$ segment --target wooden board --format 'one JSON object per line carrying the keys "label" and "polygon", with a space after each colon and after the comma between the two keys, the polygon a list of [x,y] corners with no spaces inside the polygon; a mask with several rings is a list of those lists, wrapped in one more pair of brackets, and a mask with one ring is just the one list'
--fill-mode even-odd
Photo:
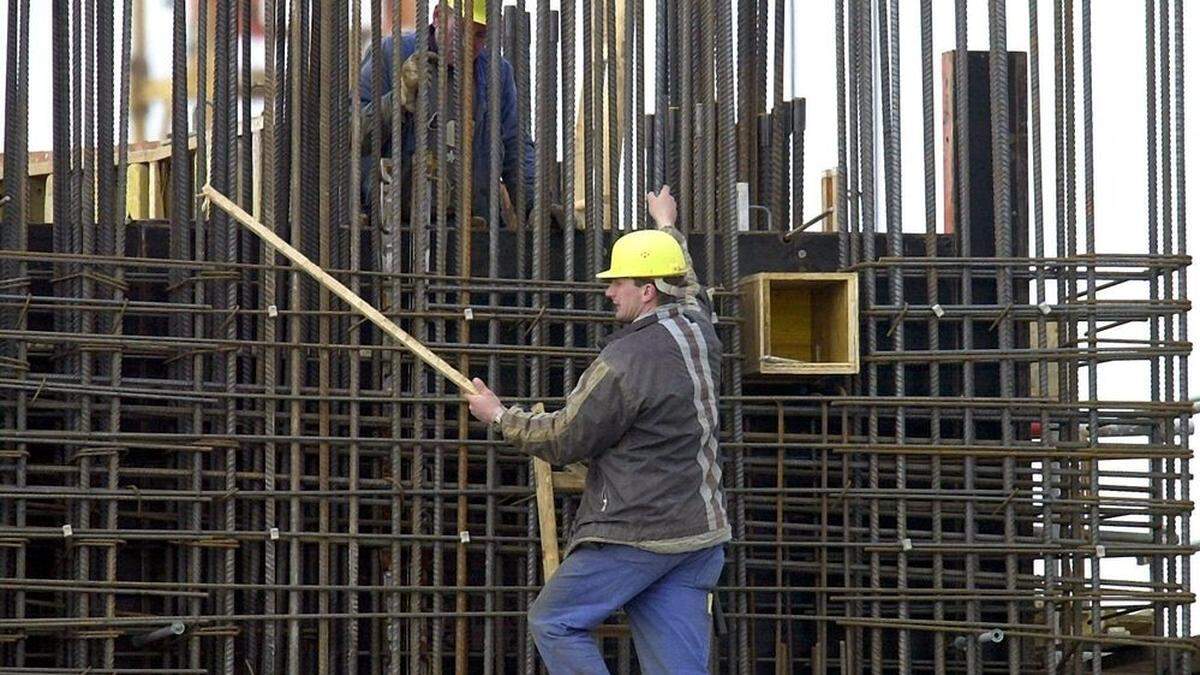
{"label": "wooden board", "polygon": [[[539,536],[542,557],[543,583],[547,582],[557,570],[560,563],[560,553],[558,544],[557,523],[554,499],[554,473],[549,463],[537,457],[531,457],[535,480],[535,494],[538,512]],[[539,402],[533,405],[531,409],[534,413],[544,412],[544,404]]]}
{"label": "wooden board", "polygon": [[[945,178],[943,185],[944,233],[952,233],[969,230],[972,256],[996,256],[994,223],[998,220],[994,211],[991,142],[992,133],[989,52],[969,51],[967,55],[966,139],[956,138],[958,117],[955,97],[956,63],[955,52],[949,51],[942,54],[943,131],[943,165]],[[1009,148],[1011,169],[1010,186],[1010,215],[1012,226],[1011,251],[999,252],[1000,257],[1027,255],[1029,212],[1028,187],[1028,81],[1026,52],[1010,51],[1008,55],[1008,80]],[[965,210],[960,200],[959,187],[962,181],[966,182],[969,195]],[[959,165],[960,154],[965,152],[968,175],[962,177]],[[965,219],[966,228],[959,224],[959,219]]]}
{"label": "wooden board", "polygon": [[765,283],[761,275],[753,275],[740,280],[739,289],[741,297],[741,308],[743,321],[742,334],[743,354],[745,358],[743,369],[747,374],[757,372],[760,367],[758,355],[767,353],[766,338],[766,323],[764,317],[765,307],[767,300],[763,293]]}
{"label": "wooden board", "polygon": [[557,521],[554,500],[553,472],[551,466],[545,461],[534,456],[531,460],[533,465],[535,478],[535,490],[538,512],[539,535],[542,558],[543,580],[548,581],[557,570],[560,562],[560,555],[557,536]]}
{"label": "wooden board", "polygon": [[53,174],[47,174],[44,181],[43,200],[42,204],[43,212],[40,222],[49,223],[53,222],[55,192],[55,183]]}
{"label": "wooden board", "polygon": [[821,231],[827,233],[833,233],[838,231],[838,211],[836,207],[838,194],[838,175],[836,170],[830,169],[822,172],[821,179],[822,211],[827,211],[831,214],[821,222]]}

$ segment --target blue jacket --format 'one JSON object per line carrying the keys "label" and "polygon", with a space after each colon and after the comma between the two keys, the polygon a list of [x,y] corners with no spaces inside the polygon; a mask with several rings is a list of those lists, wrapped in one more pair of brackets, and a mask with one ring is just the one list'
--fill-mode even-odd
{"label": "blue jacket", "polygon": [[[515,83],[512,65],[505,59],[500,60],[500,127],[502,139],[501,176],[514,200],[520,162],[524,162],[524,185],[527,205],[532,203],[534,168],[534,148],[519,124]],[[489,55],[485,49],[477,55],[474,65],[474,116],[472,189],[474,215],[486,217],[488,213],[490,168],[488,123],[489,69]],[[414,116],[406,111],[402,131],[402,167],[401,178],[406,194],[410,184],[411,159],[415,150]],[[372,81],[374,65],[371,60],[372,50],[368,50],[361,71],[359,87],[360,98],[364,106],[373,103]],[[382,69],[383,94],[393,90],[392,72],[393,38],[387,35],[381,42],[382,61],[390,66]],[[416,50],[416,34],[408,33],[401,37],[401,63]],[[392,156],[391,140],[381,147],[382,157]],[[368,175],[370,157],[364,157],[364,177]],[[431,135],[428,147],[430,152],[436,151],[436,142]],[[436,42],[430,38],[430,49],[436,51]]]}

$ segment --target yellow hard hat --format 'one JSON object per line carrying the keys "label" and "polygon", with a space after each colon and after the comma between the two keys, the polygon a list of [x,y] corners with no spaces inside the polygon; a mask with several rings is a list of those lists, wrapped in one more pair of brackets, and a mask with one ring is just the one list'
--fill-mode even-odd
{"label": "yellow hard hat", "polygon": [[627,234],[618,239],[613,245],[610,269],[595,275],[599,279],[634,278],[668,278],[686,274],[686,264],[683,251],[679,243],[668,233],[658,230],[639,230]]}
{"label": "yellow hard hat", "polygon": [[[473,0],[473,21],[478,24],[487,25],[487,0]],[[453,8],[457,8],[458,4],[458,0],[447,0],[448,5]]]}

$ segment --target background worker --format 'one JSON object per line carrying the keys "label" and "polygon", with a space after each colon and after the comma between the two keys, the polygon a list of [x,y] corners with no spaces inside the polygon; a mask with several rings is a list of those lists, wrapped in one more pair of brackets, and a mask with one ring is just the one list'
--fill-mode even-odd
{"label": "background worker", "polygon": [[507,442],[554,465],[589,461],[585,488],[565,560],[529,609],[529,624],[541,656],[551,673],[607,673],[601,654],[590,632],[622,606],[627,614],[643,673],[708,673],[711,619],[708,600],[724,565],[723,543],[731,538],[721,485],[717,403],[721,345],[713,328],[709,301],[697,282],[682,234],[675,228],[676,203],[666,186],[657,194],[647,194],[648,211],[659,229],[629,232],[614,243],[610,269],[596,276],[610,281],[606,295],[614,304],[616,320],[629,325],[609,336],[600,354],[582,375],[560,411],[536,414],[505,405],[477,378],[478,395],[467,396],[473,416],[498,427]]}
{"label": "background worker", "polygon": [[[391,157],[393,152],[391,133],[392,106],[397,103],[405,109],[400,148],[399,182],[403,204],[411,204],[412,160],[415,150],[414,115],[423,67],[428,69],[439,57],[448,59],[448,93],[450,119],[439,120],[436,104],[431,105],[425,123],[430,131],[430,157],[436,156],[437,130],[439,124],[445,124],[448,162],[445,179],[454,184],[458,176],[456,139],[460,76],[455,59],[463,36],[453,13],[443,18],[440,5],[434,8],[433,19],[427,30],[404,34],[401,39],[401,87],[395,87],[392,76],[393,38],[385,36],[380,43],[382,87],[379,115],[382,119],[381,157]],[[489,71],[489,54],[486,49],[487,21],[487,0],[449,0],[448,5],[455,8],[460,1],[472,1],[474,73],[473,77],[472,206],[474,216],[486,217],[490,198]],[[512,65],[506,60],[500,59],[500,86],[501,180],[511,193],[518,183],[520,163],[524,163],[524,188],[528,196],[533,194],[534,164],[533,146],[518,122],[517,97]],[[361,69],[359,89],[363,108],[363,176],[370,176],[376,111],[373,90],[373,49],[368,49]],[[418,38],[427,40],[430,57],[426,64],[419,63],[415,55]],[[425,79],[431,87],[438,86],[436,74]],[[436,103],[437,91],[432,91],[428,100]],[[374,181],[363,180],[365,193]],[[372,201],[364,194],[364,204]]]}

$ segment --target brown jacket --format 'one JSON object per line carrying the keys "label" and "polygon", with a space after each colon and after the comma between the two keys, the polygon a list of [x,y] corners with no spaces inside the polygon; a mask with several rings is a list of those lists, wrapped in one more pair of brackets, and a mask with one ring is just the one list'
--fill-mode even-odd
{"label": "brown jacket", "polygon": [[556,466],[587,460],[589,470],[569,549],[583,542],[621,543],[665,554],[698,550],[730,540],[730,531],[721,484],[718,407],[721,345],[713,328],[708,299],[690,271],[681,301],[665,305],[609,336],[600,354],[580,378],[562,410],[535,414],[512,407],[505,412],[499,422],[505,441]]}

